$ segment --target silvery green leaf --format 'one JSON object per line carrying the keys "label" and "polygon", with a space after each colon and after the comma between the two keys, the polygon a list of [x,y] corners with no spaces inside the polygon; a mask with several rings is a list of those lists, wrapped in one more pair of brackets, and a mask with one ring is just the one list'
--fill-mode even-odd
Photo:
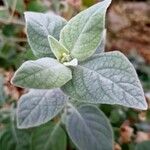
{"label": "silvery green leaf", "polygon": [[97,54],[101,53],[105,51],[106,37],[106,29],[104,29],[102,35],[102,37],[100,43],[95,52],[95,54]]}
{"label": "silvery green leaf", "polygon": [[13,78],[12,79],[12,83],[16,85],[16,86],[28,88],[43,89],[47,89],[60,87],[70,80],[72,77],[72,75],[71,70],[64,65],[60,63],[56,60],[52,58],[43,58],[33,61],[27,61],[21,65],[21,66],[15,73]]}
{"label": "silvery green leaf", "polygon": [[67,142],[66,135],[64,131],[60,126],[59,124],[55,124],[51,122],[49,124],[43,125],[39,127],[33,132],[32,139],[32,150],[66,150],[66,146]]}
{"label": "silvery green leaf", "polygon": [[58,43],[60,42],[56,40],[53,36],[49,35],[48,34],[48,38],[50,45],[51,49],[53,53],[58,60],[62,60],[61,59],[63,56],[63,54],[69,54],[69,51],[60,43]]}
{"label": "silvery green leaf", "polygon": [[71,56],[78,59],[79,60],[84,60],[92,55],[96,50],[100,42],[102,37],[102,33],[104,29],[105,25],[105,17],[106,11],[109,6],[111,2],[111,0],[105,0],[103,1],[98,3],[80,13],[71,19],[67,24],[61,31],[60,36],[60,41],[67,49],[71,51]]}
{"label": "silvery green leaf", "polygon": [[68,83],[64,85],[62,89],[70,96],[73,98],[82,102],[96,103],[113,104],[117,104],[129,107],[140,109],[147,109],[147,104],[144,95],[144,93],[137,75],[135,70],[131,63],[128,60],[122,53],[115,51],[113,52],[101,53],[100,55],[96,55],[84,62],[79,65],[73,69],[72,76],[73,78]]}
{"label": "silvery green leaf", "polygon": [[40,57],[52,57],[54,56],[52,52],[51,51],[48,41],[47,36],[50,35],[54,36],[57,39],[59,39],[60,30],[67,24],[66,20],[52,13],[45,13],[47,14],[32,12],[25,12],[25,18],[26,22],[27,34],[28,40],[32,50],[35,56]]}
{"label": "silvery green leaf", "polygon": [[68,115],[66,124],[66,128],[69,135],[73,142],[79,150],[111,150],[113,149],[113,145],[112,143],[113,139],[112,130],[110,125],[107,119],[103,113],[97,108],[93,106],[89,105],[84,105],[82,106],[81,106],[77,109],[71,106],[68,110]]}
{"label": "silvery green leaf", "polygon": [[63,108],[66,102],[67,98],[67,96],[63,94],[63,92],[59,89],[55,89],[53,90],[32,90],[28,93],[22,96],[19,101],[18,103],[17,114],[17,124],[19,128],[27,128],[37,126],[43,124],[47,122],[56,116]]}

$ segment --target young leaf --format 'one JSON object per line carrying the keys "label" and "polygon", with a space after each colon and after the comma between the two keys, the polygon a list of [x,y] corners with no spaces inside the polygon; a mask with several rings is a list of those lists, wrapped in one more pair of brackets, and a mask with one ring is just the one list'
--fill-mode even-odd
{"label": "young leaf", "polygon": [[67,94],[75,99],[80,101],[83,102],[95,103],[114,104],[124,105],[124,106],[136,108],[145,110],[146,108],[147,110],[147,104],[145,100],[144,93],[141,86],[140,82],[138,78],[135,70],[131,63],[128,60],[122,53],[115,51],[114,52],[102,53],[100,55],[96,55],[94,56],[90,59],[84,62],[75,68],[73,70],[73,75],[72,73],[73,78],[65,85],[64,85],[63,89]]}
{"label": "young leaf", "polygon": [[50,124],[44,125],[39,127],[33,132],[32,141],[32,150],[66,150],[66,145],[67,143],[66,139],[66,135],[64,131],[59,125],[60,124],[55,124],[51,122]]}
{"label": "young leaf", "polygon": [[68,116],[66,124],[67,130],[70,137],[79,150],[112,150],[113,148],[112,143],[113,139],[112,130],[110,125],[107,119],[103,113],[97,108],[93,106],[89,105],[84,105],[82,106],[81,106],[77,109],[71,106],[68,111]]}
{"label": "young leaf", "polygon": [[17,122],[18,128],[27,128],[37,126],[43,124],[47,122],[56,116],[63,108],[66,102],[67,96],[63,94],[63,92],[59,89],[56,89],[52,90],[32,90],[28,93],[22,96],[19,101],[18,103],[17,114]]}
{"label": "young leaf", "polygon": [[62,60],[60,59],[62,58],[64,53],[67,54],[69,54],[69,51],[60,43],[58,43],[60,42],[56,40],[53,36],[49,35],[48,34],[48,38],[50,45],[51,49],[53,53],[58,60]]}
{"label": "young leaf", "polygon": [[47,37],[48,35],[52,35],[53,36],[57,39],[59,39],[60,30],[67,24],[66,20],[52,13],[42,14],[44,13],[29,12],[25,12],[25,16],[27,31],[27,35],[29,43],[33,52],[35,56],[40,57],[53,57],[53,53],[51,52]]}
{"label": "young leaf", "polygon": [[60,63],[56,60],[52,58],[43,58],[33,61],[28,61],[22,64],[22,66],[16,71],[12,80],[12,83],[20,87],[30,88],[41,89],[47,89],[60,87],[70,80],[72,77],[72,75],[71,70],[64,65]]}
{"label": "young leaf", "polygon": [[79,60],[84,60],[92,55],[96,50],[102,37],[102,33],[104,29],[105,23],[105,17],[106,11],[109,6],[111,2],[111,0],[105,0],[103,1],[98,3],[94,5],[88,9],[80,13],[70,20],[67,24],[62,30],[60,34],[60,41],[67,49],[71,51],[71,56],[78,59]]}
{"label": "young leaf", "polygon": [[63,64],[66,66],[77,66],[78,64],[78,60],[75,58],[69,62],[64,62]]}

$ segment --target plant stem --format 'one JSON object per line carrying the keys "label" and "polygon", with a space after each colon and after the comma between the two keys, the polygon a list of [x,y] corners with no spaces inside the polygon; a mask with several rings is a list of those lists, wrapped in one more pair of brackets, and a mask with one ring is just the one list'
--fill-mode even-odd
{"label": "plant stem", "polygon": [[18,25],[25,26],[25,23],[23,21],[12,18],[14,19],[11,19],[11,21],[0,18],[0,23],[8,25],[6,24],[14,24]]}

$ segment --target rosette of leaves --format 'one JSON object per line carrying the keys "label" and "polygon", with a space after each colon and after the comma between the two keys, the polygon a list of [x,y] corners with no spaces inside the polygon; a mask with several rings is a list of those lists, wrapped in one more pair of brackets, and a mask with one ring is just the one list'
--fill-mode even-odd
{"label": "rosette of leaves", "polygon": [[[42,14],[43,13],[26,12],[25,15],[28,41],[34,54],[39,59],[32,61],[26,61],[16,72],[12,80],[12,83],[17,86],[31,89],[29,92],[21,97],[18,103],[17,114],[17,120],[18,128],[27,128],[37,126],[45,123],[54,118],[56,115],[61,114],[60,120],[65,124],[67,132],[69,136],[78,149],[83,150],[108,150],[113,149],[113,137],[112,130],[108,121],[103,112],[93,105],[105,103],[106,104],[116,104],[139,109],[147,110],[147,104],[145,100],[143,91],[135,70],[133,66],[123,54],[118,51],[108,52],[104,53],[105,25],[105,17],[106,11],[112,0],[106,0],[96,4],[80,13],[67,22],[66,20],[54,14],[50,13]],[[80,105],[76,105],[75,101],[81,103]]]}

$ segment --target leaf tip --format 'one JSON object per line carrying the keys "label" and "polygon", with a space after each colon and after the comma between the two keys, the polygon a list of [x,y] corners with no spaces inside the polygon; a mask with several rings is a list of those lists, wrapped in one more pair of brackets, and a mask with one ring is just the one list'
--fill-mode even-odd
{"label": "leaf tip", "polygon": [[15,76],[14,74],[10,81],[10,82],[13,86],[15,83]]}
{"label": "leaf tip", "polygon": [[144,100],[143,105],[141,108],[143,110],[147,110],[148,109],[148,105],[146,100]]}
{"label": "leaf tip", "polygon": [[25,19],[26,21],[28,16],[29,18],[29,13],[31,12],[28,11],[26,11],[23,13],[25,17]]}

